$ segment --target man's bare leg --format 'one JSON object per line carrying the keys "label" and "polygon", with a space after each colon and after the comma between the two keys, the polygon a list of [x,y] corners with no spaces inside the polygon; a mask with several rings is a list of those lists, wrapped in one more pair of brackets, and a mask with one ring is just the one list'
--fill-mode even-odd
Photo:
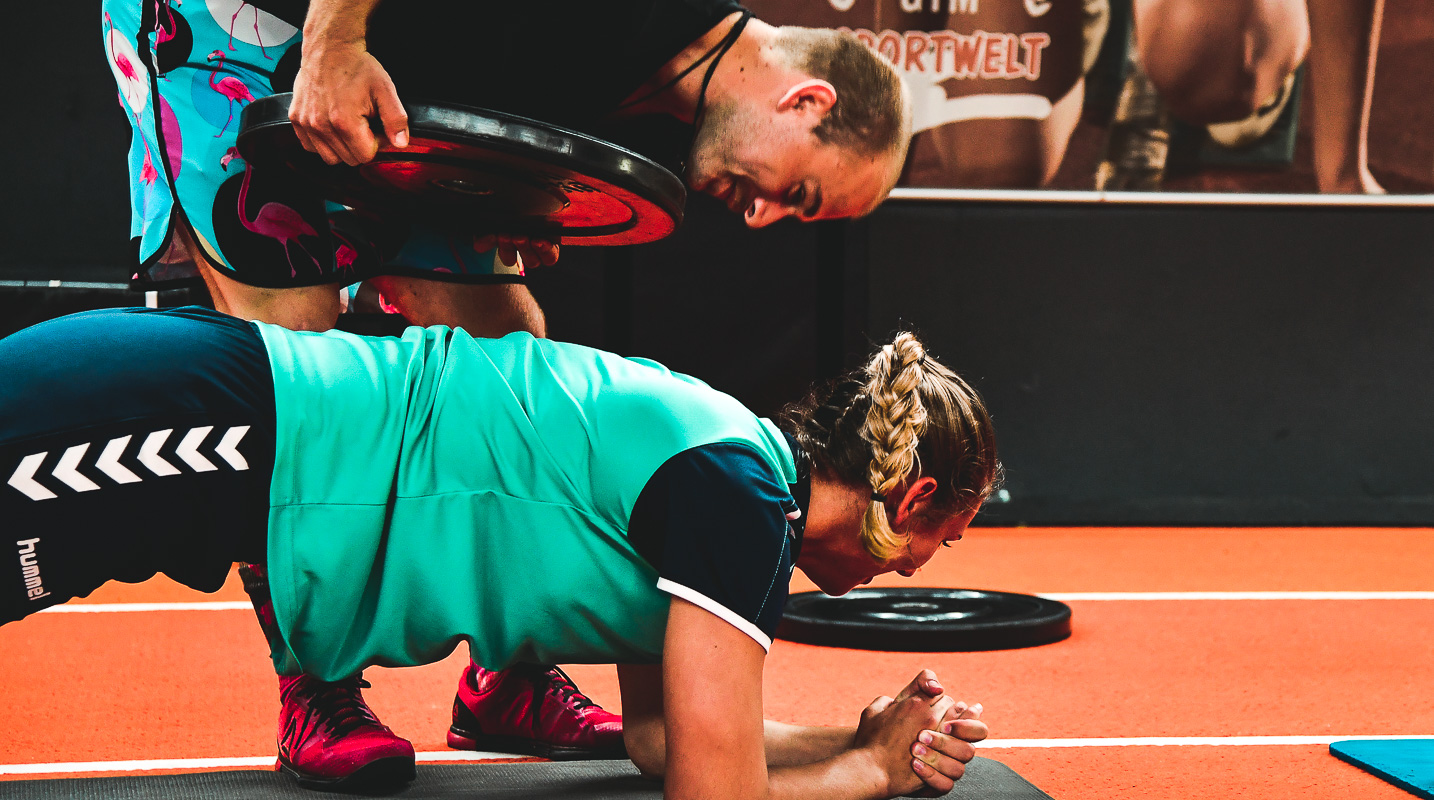
{"label": "man's bare leg", "polygon": [[1312,47],[1310,57],[1314,114],[1313,139],[1313,157],[1316,179],[1321,192],[1380,193],[1384,191],[1369,172],[1367,137],[1384,0],[1309,0]]}
{"label": "man's bare leg", "polygon": [[1062,98],[1055,103],[1051,114],[1040,128],[1045,144],[1044,151],[1047,155],[1043,162],[1044,168],[1041,185],[1044,186],[1054,179],[1064,159],[1071,135],[1079,121],[1085,98],[1085,77],[1083,76]]}

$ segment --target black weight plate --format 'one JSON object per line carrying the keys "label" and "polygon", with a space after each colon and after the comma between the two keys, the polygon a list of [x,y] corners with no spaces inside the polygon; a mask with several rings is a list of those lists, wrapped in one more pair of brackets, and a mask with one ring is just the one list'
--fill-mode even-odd
{"label": "black weight plate", "polygon": [[1065,603],[1025,594],[958,589],[916,588],[892,589],[857,589],[837,598],[817,591],[791,595],[776,636],[795,642],[867,650],[933,652],[994,650],[1035,646],[1063,640],[1071,634],[1071,611]]}
{"label": "black weight plate", "polygon": [[327,199],[389,217],[421,221],[430,226],[476,234],[499,233],[540,236],[578,245],[640,244],[664,238],[681,222],[686,193],[680,178],[643,156],[585,134],[495,111],[445,104],[408,104],[410,144],[401,150],[382,146],[373,162],[356,167],[327,164],[301,146],[288,119],[291,94],[282,93],[257,100],[243,109],[237,146],[243,158],[259,166],[281,165],[313,182]]}

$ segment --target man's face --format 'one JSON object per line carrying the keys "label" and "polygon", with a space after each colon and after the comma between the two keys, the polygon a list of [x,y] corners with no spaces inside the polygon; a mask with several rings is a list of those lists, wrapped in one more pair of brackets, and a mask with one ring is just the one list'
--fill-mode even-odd
{"label": "man's face", "polygon": [[881,200],[893,166],[885,156],[866,157],[821,142],[812,132],[811,116],[797,113],[764,113],[734,103],[710,109],[696,137],[686,179],[691,188],[714,197],[742,216],[750,227],[762,227],[791,215],[805,221],[855,216],[869,211]]}

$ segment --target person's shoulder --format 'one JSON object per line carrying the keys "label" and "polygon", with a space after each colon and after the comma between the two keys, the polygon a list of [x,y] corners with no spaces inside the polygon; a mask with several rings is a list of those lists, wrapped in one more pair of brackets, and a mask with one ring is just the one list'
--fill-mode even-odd
{"label": "person's shoulder", "polygon": [[690,448],[671,457],[654,476],[688,497],[685,506],[705,509],[704,513],[725,517],[760,517],[774,503],[780,505],[789,497],[788,488],[774,465],[753,444],[745,442],[719,441]]}
{"label": "person's shoulder", "polygon": [[[794,561],[792,532],[788,510],[795,505],[773,466],[752,446],[744,443],[720,442],[692,448],[670,459],[639,501],[648,507],[634,510],[634,523],[645,514],[654,514],[653,541],[634,541],[634,546],[659,570],[658,588],[710,611],[769,648],[779,622]],[[643,543],[656,550],[656,562],[642,548]]]}

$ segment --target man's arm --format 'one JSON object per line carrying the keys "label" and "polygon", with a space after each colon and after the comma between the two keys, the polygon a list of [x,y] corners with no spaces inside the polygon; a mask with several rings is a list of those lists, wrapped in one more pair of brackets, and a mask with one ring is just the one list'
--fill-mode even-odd
{"label": "man's arm", "polygon": [[[289,118],[303,147],[321,156],[326,163],[357,165],[372,161],[381,146],[370,121],[377,120],[390,147],[405,148],[409,139],[408,118],[389,74],[367,49],[368,20],[381,0],[311,0],[304,25],[301,64],[295,79]],[[497,247],[505,264],[515,264],[520,256],[526,267],[550,266],[559,259],[559,242],[500,234],[483,236],[475,241],[475,250],[483,251]]]}
{"label": "man's arm", "polygon": [[1384,0],[1309,0],[1311,88],[1314,116],[1312,158],[1320,192],[1385,193],[1368,169],[1368,131]]}
{"label": "man's arm", "polygon": [[379,145],[368,120],[375,117],[381,122],[386,140],[395,147],[406,146],[408,138],[407,117],[390,76],[367,49],[368,19],[381,0],[311,0],[304,24],[301,65],[295,79],[290,117],[301,144],[331,164],[344,163],[356,165],[368,162],[376,155]]}
{"label": "man's arm", "polygon": [[[819,797],[835,800],[872,800],[923,789],[923,784],[947,791],[974,753],[968,742],[936,732],[920,767],[912,756],[919,733],[939,728],[955,702],[945,697],[934,700],[924,694],[903,692],[896,701],[883,698],[867,709],[857,730],[774,725],[763,730],[761,678],[765,653],[760,645],[718,617],[683,600],[672,600],[662,667],[621,667],[625,735],[631,757],[645,773],[664,775],[667,797],[800,798]],[[961,723],[982,728],[978,720]],[[769,755],[779,764],[767,768]],[[799,762],[828,753],[814,762]]]}

